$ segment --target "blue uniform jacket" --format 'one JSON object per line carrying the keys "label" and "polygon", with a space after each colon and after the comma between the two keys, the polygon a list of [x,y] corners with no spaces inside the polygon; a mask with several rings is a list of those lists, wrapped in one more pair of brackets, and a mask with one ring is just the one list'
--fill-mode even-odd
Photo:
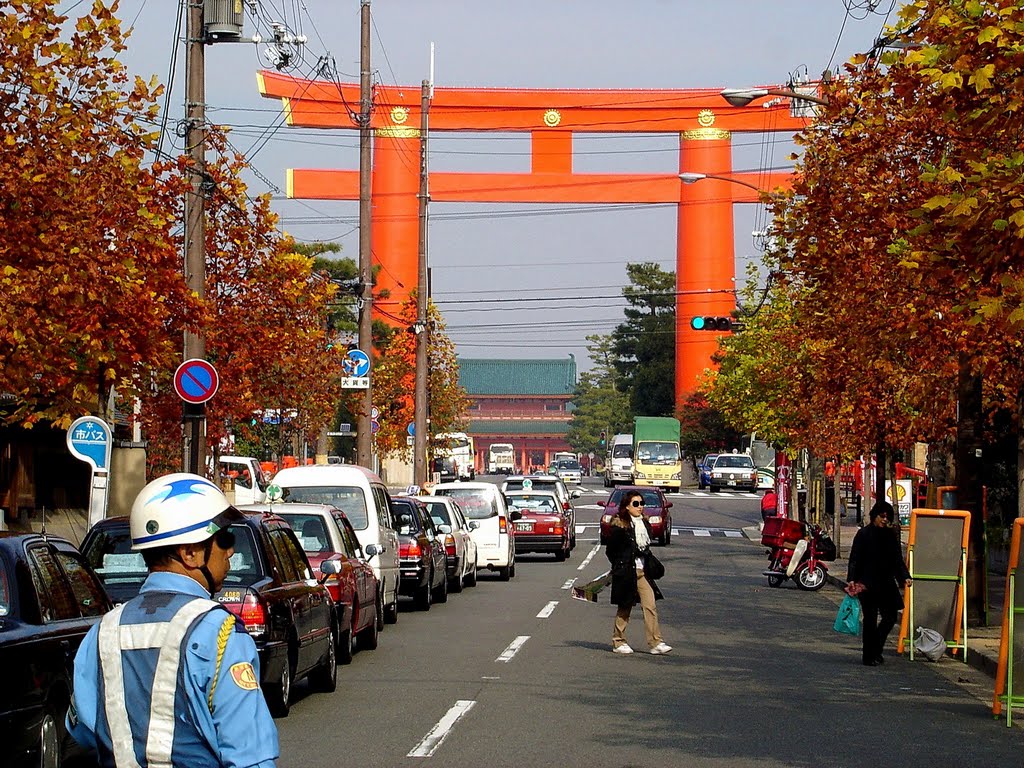
{"label": "blue uniform jacket", "polygon": [[[277,730],[258,684],[260,677],[257,650],[251,637],[239,628],[228,635],[214,690],[212,713],[208,698],[217,667],[218,635],[230,613],[216,607],[200,617],[182,641],[174,703],[173,765],[196,767],[217,766],[273,768],[279,753]],[[73,700],[67,719],[68,731],[80,744],[97,752],[102,766],[115,766],[106,711],[104,684],[98,659],[99,624],[89,631],[75,658]],[[198,582],[186,576],[167,572],[150,573],[138,596],[124,604],[121,625],[144,622],[168,622],[179,607],[193,598],[209,598],[209,594]],[[146,651],[123,651],[124,691],[113,693],[115,705],[127,707],[138,765],[146,767],[146,746],[155,658],[144,658]]]}

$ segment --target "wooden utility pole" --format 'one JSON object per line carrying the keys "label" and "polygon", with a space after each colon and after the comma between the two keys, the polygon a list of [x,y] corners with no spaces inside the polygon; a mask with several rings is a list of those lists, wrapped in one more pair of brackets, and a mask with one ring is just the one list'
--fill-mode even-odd
{"label": "wooden utility pole", "polygon": [[[205,296],[205,224],[204,188],[206,179],[205,161],[206,139],[205,110],[205,51],[204,6],[203,2],[189,2],[186,29],[187,46],[185,119],[186,123],[186,150],[190,159],[191,188],[185,199],[185,276],[188,288],[201,299]],[[183,452],[183,466],[186,472],[205,475],[206,437],[205,404],[183,404],[184,439]],[[186,331],[184,339],[184,359],[205,359],[205,339],[201,336]]]}
{"label": "wooden utility pole", "polygon": [[422,487],[428,479],[427,455],[428,433],[428,345],[429,337],[427,309],[428,305],[427,274],[427,219],[429,195],[428,160],[427,149],[431,82],[423,79],[421,88],[420,161],[419,207],[418,218],[419,227],[417,301],[415,383],[414,406],[414,482]]}
{"label": "wooden utility pole", "polygon": [[[371,239],[371,174],[372,170],[371,147],[372,130],[371,125],[372,90],[370,62],[371,46],[370,29],[371,25],[370,0],[361,1],[360,105],[359,121],[360,129],[359,244],[359,261],[360,293],[358,339],[360,349],[373,361],[372,324],[372,295],[373,281]],[[372,437],[371,424],[373,371],[371,361],[371,370],[366,373],[370,384],[365,390],[357,422],[357,463],[362,466],[372,468]]]}

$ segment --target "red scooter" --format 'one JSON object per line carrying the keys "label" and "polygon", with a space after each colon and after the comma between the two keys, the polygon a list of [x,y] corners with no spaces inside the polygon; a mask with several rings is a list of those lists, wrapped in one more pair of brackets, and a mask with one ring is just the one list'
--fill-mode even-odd
{"label": "red scooter", "polygon": [[799,588],[806,590],[818,590],[824,585],[828,568],[824,563],[834,561],[837,555],[835,543],[820,526],[808,524],[782,517],[767,517],[764,522],[761,543],[768,548],[769,568],[762,573],[767,577],[769,586],[779,588],[786,579],[793,578]]}

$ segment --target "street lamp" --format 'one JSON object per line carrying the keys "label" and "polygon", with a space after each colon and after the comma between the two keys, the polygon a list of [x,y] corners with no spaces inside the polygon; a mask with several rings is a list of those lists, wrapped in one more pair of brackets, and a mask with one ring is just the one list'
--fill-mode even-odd
{"label": "street lamp", "polygon": [[752,183],[733,177],[714,174],[699,173],[693,172],[683,172],[678,174],[679,178],[686,184],[692,184],[705,179],[715,179],[741,185],[749,188],[761,194],[769,194]]}
{"label": "street lamp", "polygon": [[829,104],[828,100],[812,95],[790,89],[772,88],[749,88],[745,89],[733,88],[726,88],[720,92],[722,97],[731,105],[735,107],[745,107],[756,99],[768,96],[786,97],[795,100],[801,100],[825,107]]}

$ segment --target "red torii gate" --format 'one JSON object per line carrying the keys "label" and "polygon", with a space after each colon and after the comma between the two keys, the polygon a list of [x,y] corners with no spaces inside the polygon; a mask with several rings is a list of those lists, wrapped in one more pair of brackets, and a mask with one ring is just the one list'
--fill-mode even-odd
{"label": "red torii gate", "polygon": [[[530,132],[532,143],[531,173],[430,172],[430,202],[478,202],[631,204],[678,204],[675,388],[677,405],[694,387],[718,346],[715,334],[690,330],[689,318],[696,315],[727,315],[735,309],[733,204],[758,202],[758,192],[744,185],[711,178],[685,185],[676,174],[573,173],[573,133],[676,133],[680,136],[679,171],[722,176],[766,189],[789,186],[789,172],[732,173],[732,133],[797,132],[807,120],[790,116],[788,99],[768,106],[731,107],[715,89],[631,90],[512,89],[435,87],[430,107],[430,131]],[[389,290],[391,306],[397,309],[417,285],[420,87],[376,86],[373,97],[372,241],[374,262],[381,265],[377,286]],[[282,99],[288,126],[356,130],[349,107],[360,102],[359,84],[304,80],[264,70],[257,78],[262,96]],[[287,196],[302,199],[358,200],[359,171],[308,169],[288,170]]]}

